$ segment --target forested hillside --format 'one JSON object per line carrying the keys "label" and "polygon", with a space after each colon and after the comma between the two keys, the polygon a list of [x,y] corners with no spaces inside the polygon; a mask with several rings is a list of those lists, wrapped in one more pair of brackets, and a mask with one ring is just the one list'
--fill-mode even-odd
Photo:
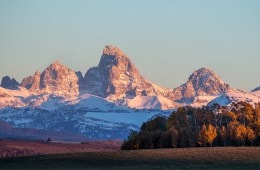
{"label": "forested hillside", "polygon": [[143,124],[139,132],[132,131],[127,140],[122,144],[122,149],[137,149],[160,148],[183,147],[217,146],[260,146],[260,103],[256,104],[253,106],[245,102],[237,102],[239,103],[234,103],[229,106],[221,106],[216,104],[210,107],[209,106],[200,108],[182,107],[173,112],[168,118],[164,117],[158,117]]}

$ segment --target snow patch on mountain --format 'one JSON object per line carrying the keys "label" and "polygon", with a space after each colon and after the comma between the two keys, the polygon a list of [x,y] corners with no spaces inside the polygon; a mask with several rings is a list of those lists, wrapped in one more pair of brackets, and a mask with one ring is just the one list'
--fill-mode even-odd
{"label": "snow patch on mountain", "polygon": [[133,111],[128,113],[114,112],[87,112],[85,115],[85,117],[90,117],[98,119],[103,120],[114,122],[118,122],[130,124],[133,124],[139,127],[145,122],[150,119],[154,116],[160,114],[167,116],[170,112],[171,111],[165,111],[163,112],[159,110],[131,110]]}
{"label": "snow patch on mountain", "polygon": [[120,106],[115,103],[114,102],[104,98],[97,96],[89,94],[85,94],[83,95],[82,95],[76,100],[70,102],[70,104],[74,104],[76,109],[98,111],[106,112],[113,111],[118,110],[116,111],[125,112],[129,112],[129,109]]}
{"label": "snow patch on mountain", "polygon": [[65,106],[60,108],[56,110],[47,110],[40,108],[31,108],[29,107],[17,109],[15,108],[5,108],[0,110],[0,119],[4,121],[9,123],[12,127],[19,128],[31,128],[48,130],[64,132],[72,133],[85,136],[86,138],[93,139],[124,139],[127,137],[130,130],[138,130],[142,123],[146,121],[154,116],[159,114],[163,114],[168,115],[171,111],[165,112],[158,110],[139,110],[137,111],[132,109],[127,110],[130,112],[120,112],[119,110],[111,111],[92,110],[88,110],[85,108],[77,108],[77,105],[72,105],[69,107]]}
{"label": "snow patch on mountain", "polygon": [[156,109],[165,110],[172,109],[176,108],[180,106],[181,105],[165,97],[161,96],[137,96],[132,99],[126,99],[127,105],[127,106],[131,108],[142,109]]}
{"label": "snow patch on mountain", "polygon": [[209,103],[209,105],[211,105],[215,103],[222,105],[228,105],[232,103],[233,102],[238,102],[242,101],[247,102],[253,105],[260,102],[260,97],[253,94],[248,93],[244,91],[238,90],[231,90],[216,98]]}
{"label": "snow patch on mountain", "polygon": [[19,87],[15,90],[7,89],[0,87],[0,108],[11,107],[15,107],[17,108],[26,106],[25,102],[24,104],[24,99],[32,94],[27,89],[20,87]]}
{"label": "snow patch on mountain", "polygon": [[193,100],[191,104],[189,104],[190,106],[195,107],[200,107],[205,106],[211,101],[217,98],[219,96],[213,95],[205,95],[203,96],[196,96]]}

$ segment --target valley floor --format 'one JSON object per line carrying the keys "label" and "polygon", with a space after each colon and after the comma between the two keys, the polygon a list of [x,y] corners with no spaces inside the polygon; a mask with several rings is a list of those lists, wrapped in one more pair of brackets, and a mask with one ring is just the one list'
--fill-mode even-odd
{"label": "valley floor", "polygon": [[15,157],[19,156],[40,155],[70,153],[91,152],[106,152],[120,150],[120,147],[122,143],[122,141],[94,141],[81,143],[79,142],[72,142],[68,143],[54,142],[39,141],[21,140],[0,140],[0,158]]}
{"label": "valley floor", "polygon": [[126,151],[115,150],[111,152],[111,151],[79,153],[49,155],[29,156],[10,158],[4,158],[0,159],[0,169],[75,169],[146,169],[259,169],[260,165],[260,147],[214,147],[210,148],[189,148],[167,149],[142,150]]}

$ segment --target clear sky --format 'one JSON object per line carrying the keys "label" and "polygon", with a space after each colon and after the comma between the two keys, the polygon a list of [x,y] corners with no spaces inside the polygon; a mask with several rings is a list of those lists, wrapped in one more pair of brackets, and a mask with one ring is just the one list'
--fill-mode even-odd
{"label": "clear sky", "polygon": [[150,81],[165,87],[174,88],[187,81],[189,75],[195,70],[201,67],[208,67],[217,73],[222,79],[233,87],[245,90],[250,90],[260,85],[260,0],[255,0],[0,0],[0,76],[8,75],[20,81],[25,77],[34,74],[35,70],[42,71],[53,61],[58,60],[76,71],[86,72],[89,68],[97,65],[105,45],[111,44],[119,47],[129,56],[144,77]]}

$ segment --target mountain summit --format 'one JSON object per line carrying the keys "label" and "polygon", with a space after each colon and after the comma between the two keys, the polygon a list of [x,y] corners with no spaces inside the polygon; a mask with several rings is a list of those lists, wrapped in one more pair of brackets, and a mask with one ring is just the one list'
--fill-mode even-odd
{"label": "mountain summit", "polygon": [[79,93],[78,78],[75,72],[72,70],[63,65],[58,61],[56,61],[53,63],[45,69],[42,73],[38,72],[37,72],[32,76],[30,76],[22,80],[21,86],[26,88],[33,92],[44,92],[60,94],[65,94],[76,95],[76,97]]}
{"label": "mountain summit", "polygon": [[19,85],[19,84],[13,77],[12,80],[9,76],[5,76],[2,78],[1,85],[0,86],[4,88],[11,89],[16,89]]}
{"label": "mountain summit", "polygon": [[159,95],[163,93],[160,89],[163,88],[158,88],[151,83],[145,80],[140,74],[138,70],[128,57],[117,47],[108,45],[103,49],[103,53],[99,63],[97,67],[90,68],[85,75],[84,80],[84,88],[86,91],[88,93],[103,97],[109,97],[115,99],[123,97],[132,98],[138,95],[145,96],[155,95]]}
{"label": "mountain summit", "polygon": [[173,90],[175,100],[191,100],[195,97],[199,96],[216,95],[226,92],[231,89],[229,85],[224,82],[218,75],[211,70],[207,68],[201,68],[193,72],[193,74],[189,77],[188,81],[179,87]]}

